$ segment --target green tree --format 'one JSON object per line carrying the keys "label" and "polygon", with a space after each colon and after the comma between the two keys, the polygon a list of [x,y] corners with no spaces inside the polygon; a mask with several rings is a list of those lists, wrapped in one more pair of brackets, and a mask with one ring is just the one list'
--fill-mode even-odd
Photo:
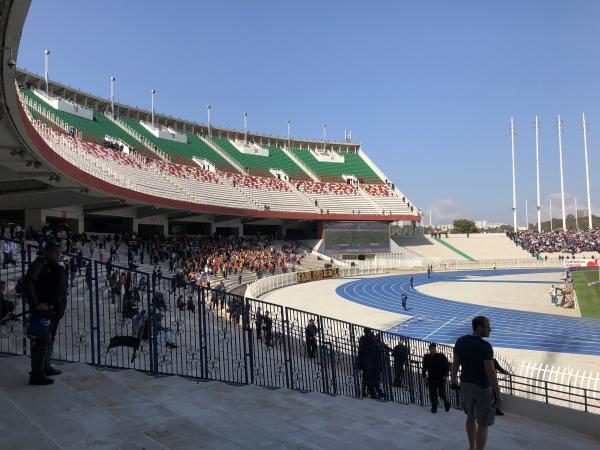
{"label": "green tree", "polygon": [[458,233],[462,234],[467,233],[477,233],[478,231],[474,221],[466,219],[458,219],[453,221],[453,227],[452,233]]}

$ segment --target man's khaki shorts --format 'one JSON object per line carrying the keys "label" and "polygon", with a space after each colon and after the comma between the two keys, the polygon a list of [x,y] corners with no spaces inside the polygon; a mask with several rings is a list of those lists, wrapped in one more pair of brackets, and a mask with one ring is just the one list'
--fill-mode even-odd
{"label": "man's khaki shorts", "polygon": [[468,383],[461,383],[461,391],[463,399],[463,409],[469,418],[475,418],[479,426],[489,426],[493,425],[495,418],[496,405],[493,393],[491,387],[484,388],[476,384]]}

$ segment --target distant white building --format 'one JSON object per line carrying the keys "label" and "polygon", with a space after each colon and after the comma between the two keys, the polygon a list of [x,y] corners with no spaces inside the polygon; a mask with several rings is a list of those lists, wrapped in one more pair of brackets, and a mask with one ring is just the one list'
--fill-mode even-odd
{"label": "distant white building", "polygon": [[487,229],[495,229],[505,225],[506,224],[500,223],[489,223],[485,220],[478,220],[480,221],[475,221],[475,224],[478,229],[486,230]]}

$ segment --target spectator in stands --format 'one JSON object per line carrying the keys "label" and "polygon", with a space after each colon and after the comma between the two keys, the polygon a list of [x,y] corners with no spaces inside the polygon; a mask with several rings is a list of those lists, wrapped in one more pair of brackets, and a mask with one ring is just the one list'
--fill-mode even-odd
{"label": "spectator in stands", "polygon": [[450,402],[447,397],[446,390],[446,379],[448,375],[450,365],[445,355],[437,352],[437,348],[435,343],[429,343],[429,354],[424,355],[422,363],[422,376],[426,381],[431,402],[431,412],[436,414],[438,405],[438,396],[444,401],[444,407],[447,413],[450,409]]}
{"label": "spectator in stands", "polygon": [[507,236],[532,254],[561,252],[570,254],[574,257],[575,254],[583,252],[600,252],[600,230],[567,230],[557,229],[550,231],[546,231],[539,233],[535,231],[507,232]]}
{"label": "spectator in stands", "polygon": [[493,347],[482,338],[489,337],[491,330],[489,319],[483,316],[476,316],[472,321],[472,334],[463,336],[455,342],[451,381],[452,385],[457,386],[459,368],[462,368],[461,375],[461,389],[464,410],[467,415],[466,426],[470,450],[484,450],[487,441],[488,429],[494,422],[496,405],[501,406],[503,401],[497,379],[496,372],[493,362]]}

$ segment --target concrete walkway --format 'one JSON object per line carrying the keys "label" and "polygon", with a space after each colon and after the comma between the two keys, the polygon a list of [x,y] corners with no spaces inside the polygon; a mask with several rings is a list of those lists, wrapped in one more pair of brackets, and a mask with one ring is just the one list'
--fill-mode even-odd
{"label": "concrete walkway", "polygon": [[[153,378],[134,371],[101,372],[84,364],[71,364],[59,366],[64,372],[51,387],[34,387],[26,385],[29,360],[24,357],[0,358],[2,376],[0,380],[0,448],[13,450],[88,449],[125,449],[129,450],[180,449],[362,449],[385,448],[418,450],[467,449],[463,413],[458,411],[443,412],[433,415],[424,407],[329,396],[315,393],[304,394],[284,389],[273,390],[252,386],[233,386],[217,382],[197,383],[176,377]],[[600,442],[589,437],[560,426],[551,426],[506,412],[490,430],[488,449],[555,450],[600,449]]]}

